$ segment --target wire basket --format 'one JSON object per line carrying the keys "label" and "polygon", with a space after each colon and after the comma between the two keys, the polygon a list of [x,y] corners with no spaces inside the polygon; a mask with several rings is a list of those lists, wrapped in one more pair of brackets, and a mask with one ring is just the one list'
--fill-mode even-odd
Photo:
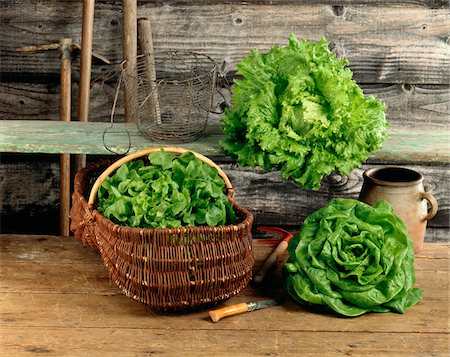
{"label": "wire basket", "polygon": [[202,135],[206,128],[216,86],[218,68],[214,60],[207,55],[191,52],[168,51],[156,56],[150,53],[137,56],[135,68],[127,67],[127,62],[123,63],[123,80],[129,103],[128,120],[137,123],[140,131],[143,135],[155,141],[178,142],[187,142],[196,140]]}
{"label": "wire basket", "polygon": [[[241,292],[250,283],[254,261],[252,250],[252,239],[251,230],[253,219],[252,214],[237,204],[232,198],[234,191],[225,173],[211,160],[199,154],[193,153],[200,159],[216,169],[225,182],[226,192],[238,219],[237,223],[224,226],[207,226],[172,228],[134,228],[118,225],[109,220],[95,209],[95,202],[98,188],[105,178],[125,162],[143,157],[154,151],[158,151],[162,148],[153,148],[130,154],[115,162],[103,161],[91,164],[76,173],[71,212],[71,229],[80,241],[98,250],[111,279],[125,295],[148,306],[154,310],[187,310],[205,305],[211,305],[227,299]],[[163,147],[166,152],[184,153],[186,149],[170,147]]]}

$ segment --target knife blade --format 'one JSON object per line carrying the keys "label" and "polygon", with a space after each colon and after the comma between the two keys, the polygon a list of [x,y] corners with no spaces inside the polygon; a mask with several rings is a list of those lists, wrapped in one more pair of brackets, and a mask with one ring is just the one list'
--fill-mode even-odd
{"label": "knife blade", "polygon": [[253,302],[241,303],[237,304],[210,311],[209,314],[210,317],[213,322],[216,322],[225,317],[233,316],[239,314],[245,313],[276,306],[281,304],[283,300],[277,299],[270,299],[272,300],[251,301]]}

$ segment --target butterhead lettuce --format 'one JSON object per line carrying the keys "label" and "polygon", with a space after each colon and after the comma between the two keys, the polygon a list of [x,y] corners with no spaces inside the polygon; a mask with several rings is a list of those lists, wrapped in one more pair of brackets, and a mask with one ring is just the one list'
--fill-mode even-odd
{"label": "butterhead lettuce", "polygon": [[286,279],[285,284],[288,294],[299,303],[347,316],[356,316],[369,312],[392,312],[402,313],[409,307],[414,305],[422,299],[423,290],[415,287],[414,254],[412,242],[407,233],[407,228],[401,219],[393,213],[392,207],[385,201],[379,201],[373,207],[362,202],[350,199],[332,199],[328,205],[318,210],[307,217],[297,236],[293,237],[289,244],[289,259],[285,266]]}
{"label": "butterhead lettuce", "polygon": [[372,96],[366,96],[354,80],[346,59],[338,59],[328,48],[329,43],[324,39],[317,43],[306,41],[299,41],[291,34],[287,47],[272,47],[269,52],[262,54],[255,50],[237,65],[238,73],[243,79],[236,80],[233,89],[232,108],[227,110],[223,119],[225,138],[221,143],[224,149],[242,165],[253,167],[259,166],[267,170],[280,169],[284,178],[292,178],[306,189],[318,189],[323,177],[337,171],[343,174],[348,174],[366,160],[369,154],[379,149],[387,136],[387,122],[385,118],[385,104]]}
{"label": "butterhead lettuce", "polygon": [[98,191],[98,210],[106,217],[117,223],[127,226],[145,228],[176,228],[184,226],[197,226],[204,225],[213,226],[234,223],[236,218],[232,205],[224,193],[225,183],[216,170],[196,157],[191,151],[178,155],[162,150],[158,152],[153,152],[148,156],[149,164],[141,160],[130,161],[125,163],[103,182]]}

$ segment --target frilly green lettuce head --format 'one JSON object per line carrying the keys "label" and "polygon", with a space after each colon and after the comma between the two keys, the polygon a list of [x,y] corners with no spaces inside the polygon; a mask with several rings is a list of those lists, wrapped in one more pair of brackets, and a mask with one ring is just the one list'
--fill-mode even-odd
{"label": "frilly green lettuce head", "polygon": [[296,302],[326,311],[333,311],[346,316],[356,316],[369,312],[394,312],[403,313],[405,309],[419,302],[422,298],[422,289],[415,288],[414,254],[412,242],[408,236],[406,227],[402,220],[394,214],[391,206],[385,201],[380,201],[373,207],[362,202],[350,199],[332,199],[329,204],[307,217],[298,234],[289,243],[289,259],[285,266],[287,292]]}
{"label": "frilly green lettuce head", "polygon": [[366,96],[353,79],[346,59],[339,59],[328,49],[329,43],[324,39],[317,43],[306,41],[299,41],[292,34],[287,47],[272,47],[268,53],[261,54],[256,50],[237,65],[238,73],[243,78],[235,81],[232,100],[232,109],[227,110],[223,119],[226,138],[222,142],[222,147],[242,165],[254,167],[259,166],[265,169],[280,169],[283,178],[292,178],[306,189],[318,189],[324,176],[328,175],[335,171],[348,174],[366,160],[369,154],[379,149],[386,138],[388,124],[385,118],[385,104],[372,96]]}

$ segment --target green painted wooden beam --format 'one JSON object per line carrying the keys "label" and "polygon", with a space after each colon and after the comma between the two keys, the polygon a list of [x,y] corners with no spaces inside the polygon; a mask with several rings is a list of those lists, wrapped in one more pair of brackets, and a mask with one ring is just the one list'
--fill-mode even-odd
{"label": "green painted wooden beam", "polygon": [[208,135],[193,142],[180,144],[163,142],[156,142],[143,136],[138,129],[136,124],[115,123],[111,128],[111,123],[89,122],[81,122],[75,121],[67,122],[40,120],[0,120],[0,152],[43,153],[57,154],[61,153],[78,154],[94,154],[108,155],[112,153],[104,145],[115,153],[123,154],[127,151],[133,152],[146,148],[158,146],[180,146],[210,156],[226,156],[219,145],[220,135]]}
{"label": "green painted wooden beam", "polygon": [[[41,120],[0,120],[0,152],[37,153],[57,154],[61,153],[80,154],[97,154],[106,155],[112,153],[106,149],[105,144],[116,153],[125,153],[129,148],[129,142],[131,142],[130,152],[150,147],[169,145],[181,146],[208,156],[219,157],[225,155],[219,144],[222,134],[214,132],[193,142],[180,144],[165,143],[152,141],[141,134],[135,124],[116,123],[111,127],[110,123],[89,122],[85,123],[73,121],[69,123],[65,122]],[[450,163],[450,138],[449,133],[443,130],[429,129],[401,129],[390,127],[389,136],[382,148],[368,158],[370,162],[396,163]]]}

